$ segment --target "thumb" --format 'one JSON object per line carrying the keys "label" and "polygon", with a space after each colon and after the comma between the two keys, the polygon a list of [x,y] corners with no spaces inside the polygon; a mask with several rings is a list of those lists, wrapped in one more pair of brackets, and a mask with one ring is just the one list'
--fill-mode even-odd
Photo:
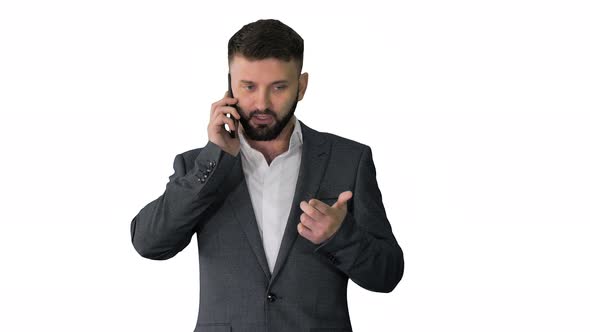
{"label": "thumb", "polygon": [[338,208],[346,207],[346,202],[350,199],[351,199],[353,195],[352,191],[347,191],[340,193],[340,194],[337,201],[331,207]]}

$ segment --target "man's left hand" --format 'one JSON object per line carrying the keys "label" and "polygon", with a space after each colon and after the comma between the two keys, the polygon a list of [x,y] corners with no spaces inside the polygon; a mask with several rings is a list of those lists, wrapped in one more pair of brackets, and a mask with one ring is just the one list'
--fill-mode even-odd
{"label": "man's left hand", "polygon": [[300,207],[303,211],[300,218],[300,222],[297,226],[299,234],[310,241],[315,244],[320,244],[331,237],[338,230],[344,219],[347,213],[347,201],[352,198],[352,191],[345,191],[340,194],[337,201],[331,206],[317,199],[312,199],[308,202],[304,201],[300,202]]}

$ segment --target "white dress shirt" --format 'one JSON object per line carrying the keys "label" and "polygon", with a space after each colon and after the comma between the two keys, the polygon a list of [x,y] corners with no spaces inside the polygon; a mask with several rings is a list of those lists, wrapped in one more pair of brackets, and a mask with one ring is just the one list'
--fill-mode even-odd
{"label": "white dress shirt", "polygon": [[272,274],[295,193],[295,188],[298,177],[301,160],[303,140],[300,123],[294,114],[295,120],[295,126],[291,136],[288,150],[274,158],[269,166],[264,155],[250,146],[244,137],[241,126],[239,131],[240,139],[240,151],[242,166],[263,245],[270,271]]}

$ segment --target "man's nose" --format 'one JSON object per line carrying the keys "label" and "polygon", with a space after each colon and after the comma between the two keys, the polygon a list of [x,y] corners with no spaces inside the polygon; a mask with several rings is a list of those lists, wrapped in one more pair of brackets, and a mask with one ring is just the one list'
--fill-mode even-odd
{"label": "man's nose", "polygon": [[270,96],[270,92],[266,91],[263,90],[265,89],[260,89],[258,94],[256,97],[256,109],[262,112],[263,111],[271,108]]}

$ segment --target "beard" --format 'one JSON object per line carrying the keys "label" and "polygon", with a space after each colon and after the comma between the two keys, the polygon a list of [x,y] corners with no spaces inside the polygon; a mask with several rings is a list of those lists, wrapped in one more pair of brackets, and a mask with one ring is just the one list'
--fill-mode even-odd
{"label": "beard", "polygon": [[[269,109],[262,111],[257,110],[253,112],[248,116],[246,114],[238,105],[235,105],[241,118],[239,120],[244,130],[245,135],[253,141],[270,141],[276,139],[290,121],[294,114],[298,101],[297,94],[289,112],[282,118],[278,120],[276,113]],[[270,115],[274,120],[274,124],[263,124],[256,126],[251,126],[250,121],[254,115]]]}

